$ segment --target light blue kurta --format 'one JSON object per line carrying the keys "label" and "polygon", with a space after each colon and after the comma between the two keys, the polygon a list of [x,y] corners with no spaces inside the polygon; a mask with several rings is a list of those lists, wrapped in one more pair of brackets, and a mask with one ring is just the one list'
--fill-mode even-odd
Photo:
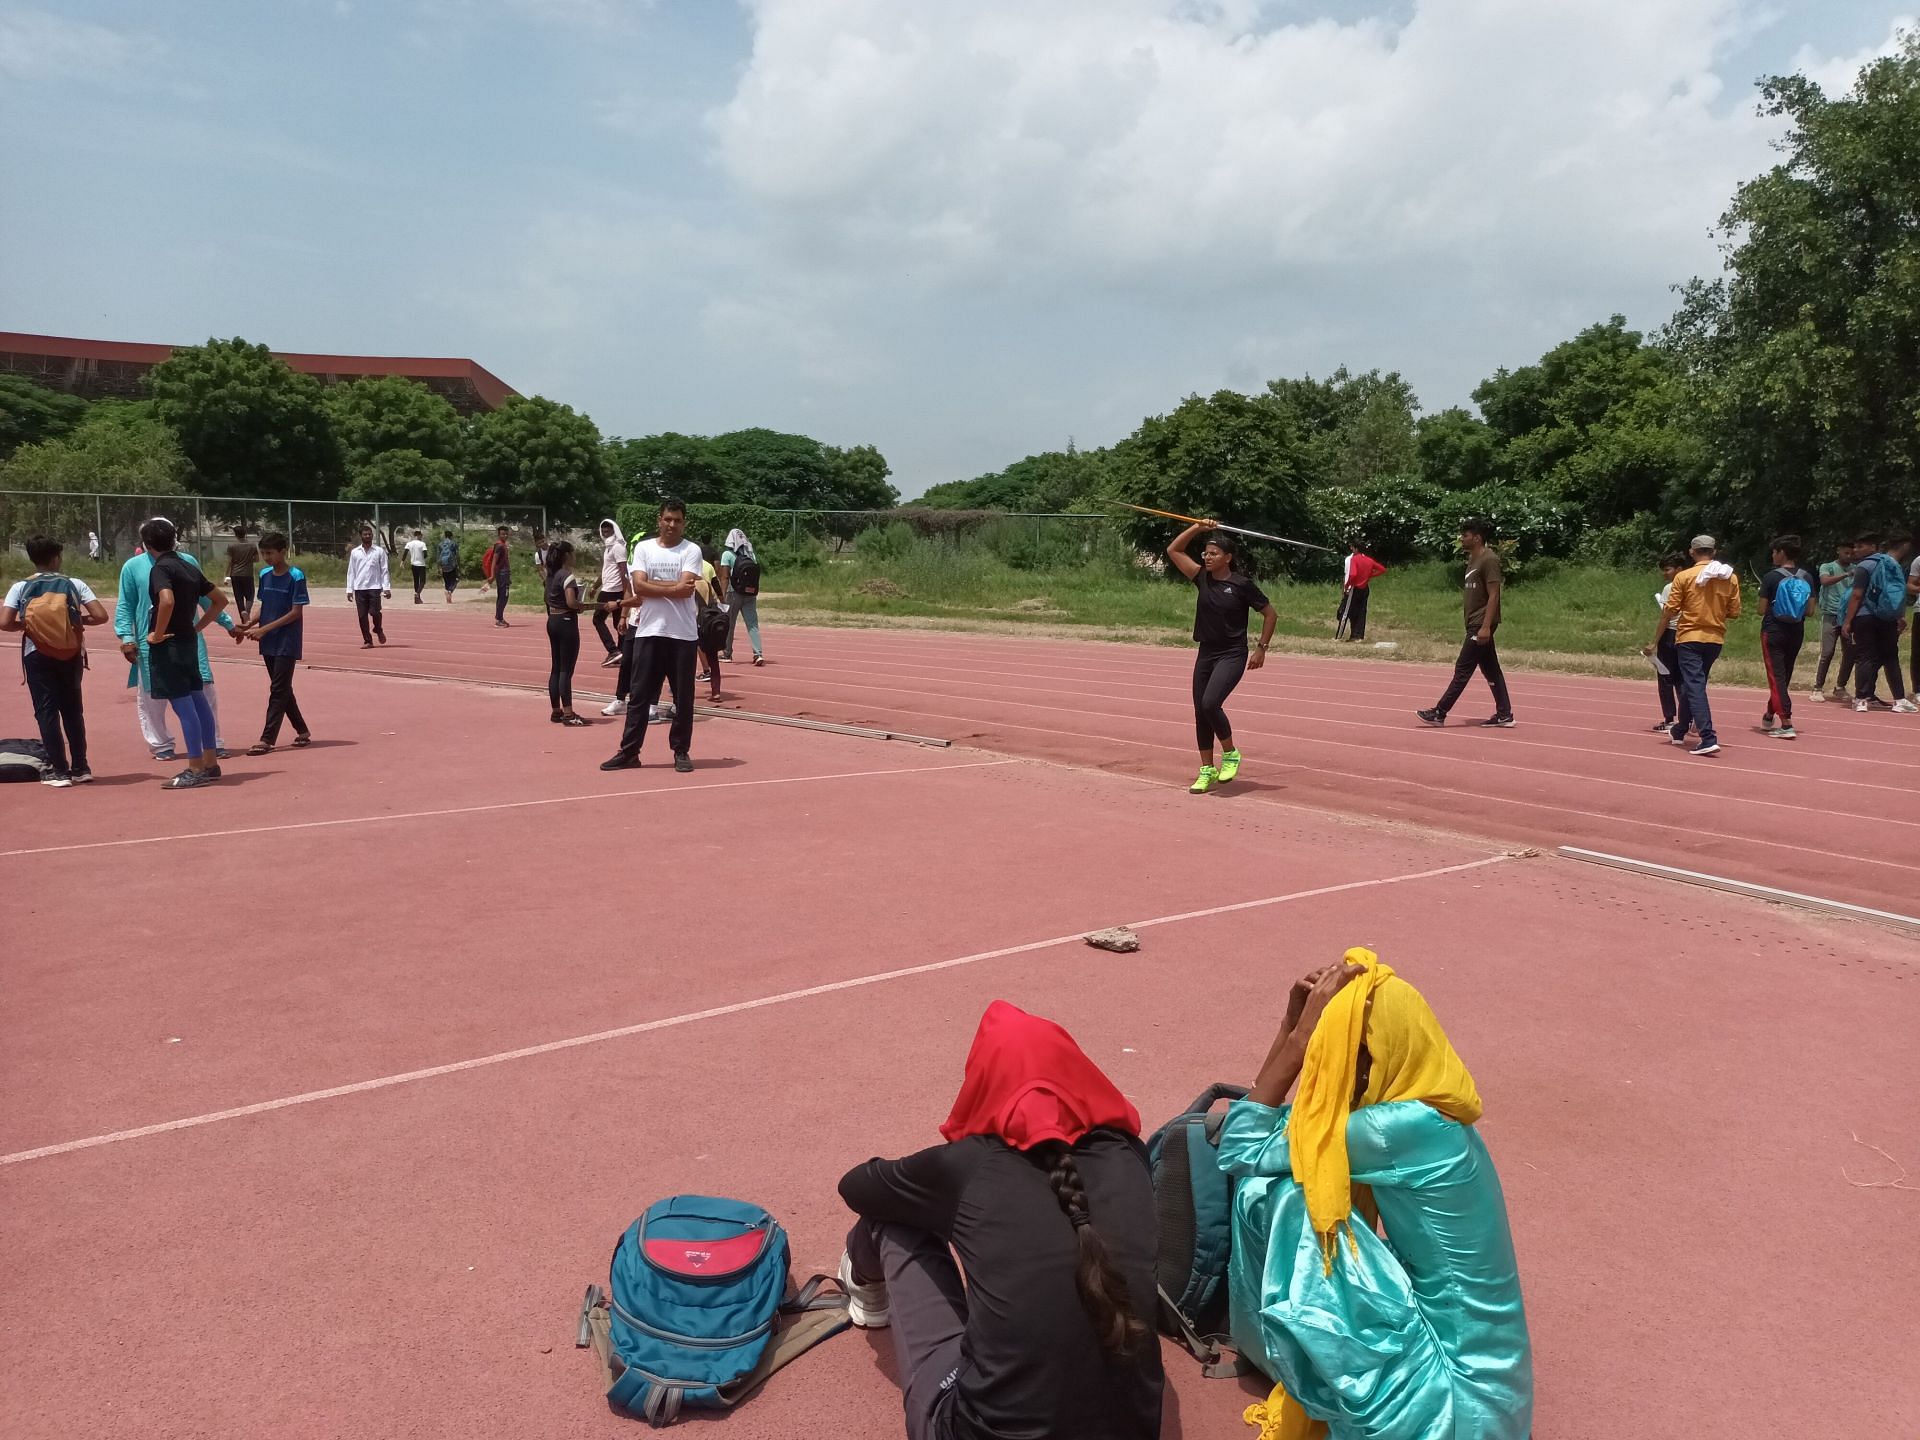
{"label": "light blue kurta", "polygon": [[1351,1179],[1371,1188],[1385,1238],[1368,1228],[1356,1208],[1351,1247],[1342,1235],[1339,1260],[1328,1276],[1300,1186],[1291,1177],[1286,1132],[1291,1106],[1273,1108],[1242,1100],[1231,1107],[1220,1140],[1220,1168],[1237,1178],[1229,1285],[1231,1327],[1236,1347],[1288,1390],[1310,1415],[1328,1422],[1330,1440],[1526,1440],[1531,1428],[1533,1386],[1529,1337],[1507,1215],[1497,1173],[1479,1133],[1416,1101],[1381,1103],[1353,1112],[1347,1130]]}
{"label": "light blue kurta", "polygon": [[[139,687],[143,694],[151,695],[148,646],[153,610],[150,581],[153,559],[143,551],[125,561],[120,574],[114,624],[115,634],[121,641],[138,640],[137,659],[129,666],[127,688]],[[204,685],[214,681],[203,633],[196,636],[200,674]],[[230,631],[234,628],[230,617],[223,612],[215,622]],[[181,551],[182,558],[199,569],[198,561]],[[201,609],[211,609],[210,599],[202,598]]]}

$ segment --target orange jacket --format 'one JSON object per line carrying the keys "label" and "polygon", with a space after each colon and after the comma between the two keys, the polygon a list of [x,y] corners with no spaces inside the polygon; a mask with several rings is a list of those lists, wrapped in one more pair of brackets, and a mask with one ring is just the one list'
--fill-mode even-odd
{"label": "orange jacket", "polygon": [[1740,616],[1742,611],[1740,582],[1732,567],[1716,560],[1698,563],[1676,575],[1671,586],[1664,612],[1669,621],[1678,616],[1676,640],[1680,643],[1724,644],[1727,622]]}

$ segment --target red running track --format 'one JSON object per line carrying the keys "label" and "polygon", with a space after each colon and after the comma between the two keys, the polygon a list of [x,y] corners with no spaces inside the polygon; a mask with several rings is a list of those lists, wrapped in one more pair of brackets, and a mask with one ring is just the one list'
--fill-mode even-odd
{"label": "red running track", "polygon": [[[1247,797],[1433,826],[1512,842],[1580,846],[1909,914],[1920,908],[1920,821],[1905,802],[1920,780],[1920,715],[1856,714],[1847,706],[1796,700],[1799,740],[1774,741],[1756,732],[1765,692],[1735,687],[1714,689],[1723,753],[1697,760],[1648,730],[1658,712],[1652,683],[1516,671],[1509,675],[1520,726],[1504,732],[1458,724],[1436,731],[1413,719],[1445,686],[1447,667],[1375,660],[1279,656],[1245,679],[1228,707],[1248,762],[1237,785],[1198,804]],[[783,628],[770,619],[768,667],[727,666],[728,703],[738,708],[923,733],[1009,753],[1107,769],[1184,786],[1194,769],[1189,653],[1175,648],[925,631]],[[363,653],[345,626],[334,624],[312,658],[334,664],[543,685],[546,642],[533,621],[498,632],[481,616],[426,607],[395,619],[393,647]],[[611,673],[596,670],[597,645],[589,631],[579,683],[612,691]],[[1477,678],[1454,717],[1474,720],[1491,707]]]}
{"label": "red running track", "polygon": [[[8,1437],[637,1435],[594,1395],[591,1360],[571,1349],[572,1309],[622,1224],[657,1194],[700,1188],[760,1198],[790,1223],[801,1267],[830,1267],[846,1220],[831,1187],[846,1164],[928,1143],[952,1096],[975,1015],[1001,994],[1066,1022],[1150,1118],[1258,1063],[1291,976],[1351,943],[1371,943],[1428,993],[1476,1074],[1511,1208],[1536,1342],[1541,1434],[1582,1439],[1920,1433],[1911,1300],[1920,1279],[1910,1192],[1885,1187],[1912,1152],[1920,1079],[1901,1059],[1920,1030],[1920,945],[1894,934],[1383,823],[1345,821],[1292,805],[1196,802],[1173,787],[964,749],[937,751],[711,719],[696,730],[696,774],[597,772],[613,727],[560,731],[526,692],[303,670],[298,685],[322,745],[229,764],[229,780],[204,792],[163,793],[105,662],[89,681],[98,785],[0,795],[0,900],[9,921],[0,1053],[0,1239]],[[724,1424],[746,1440],[898,1434],[885,1341],[835,1339]],[[1240,1437],[1244,1387],[1206,1381],[1170,1351],[1169,1437]],[[219,672],[229,738],[246,735],[265,698],[258,664]],[[479,636],[465,662],[526,670],[537,654],[521,628]],[[1111,957],[1077,943],[1084,929],[1143,921],[1141,953]],[[399,637],[372,662],[416,669],[432,656]],[[314,648],[324,659],[344,615],[317,613]],[[746,704],[776,669],[730,675]],[[25,717],[19,691],[0,710],[11,734]],[[435,632],[443,666],[461,631]]]}

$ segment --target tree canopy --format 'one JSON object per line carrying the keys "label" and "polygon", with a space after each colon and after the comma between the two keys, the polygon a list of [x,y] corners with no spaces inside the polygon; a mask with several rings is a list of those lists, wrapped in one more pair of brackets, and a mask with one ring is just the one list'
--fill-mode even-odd
{"label": "tree canopy", "polygon": [[172,429],[208,492],[225,495],[297,499],[330,498],[337,493],[343,476],[341,457],[317,379],[293,371],[263,346],[236,338],[177,350],[147,375],[157,415]]}
{"label": "tree canopy", "polygon": [[473,499],[490,504],[546,507],[554,517],[588,517],[608,513],[613,494],[601,438],[592,420],[569,407],[542,397],[515,397],[498,409],[479,417],[474,425],[468,461],[468,482]]}

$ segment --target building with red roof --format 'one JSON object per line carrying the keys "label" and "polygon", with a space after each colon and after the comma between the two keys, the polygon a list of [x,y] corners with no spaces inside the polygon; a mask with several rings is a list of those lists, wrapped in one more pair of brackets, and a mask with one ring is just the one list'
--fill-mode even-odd
{"label": "building with red roof", "polygon": [[[176,346],[80,339],[0,331],[0,373],[22,374],[48,387],[90,399],[143,397],[145,373],[170,356]],[[368,377],[393,376],[414,380],[446,398],[463,414],[494,410],[518,393],[472,359],[457,358],[363,356],[273,352],[292,369],[331,384]]]}

